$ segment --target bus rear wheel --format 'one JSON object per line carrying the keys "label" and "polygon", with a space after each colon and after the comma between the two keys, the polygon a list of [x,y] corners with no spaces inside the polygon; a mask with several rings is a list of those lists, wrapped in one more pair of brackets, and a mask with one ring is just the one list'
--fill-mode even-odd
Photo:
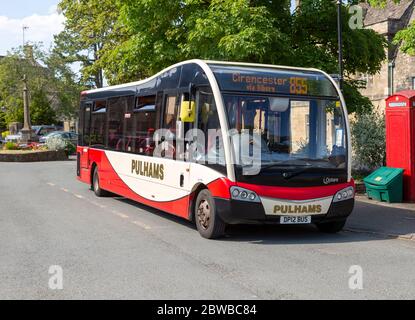
{"label": "bus rear wheel", "polygon": [[105,190],[101,189],[100,185],[99,180],[98,168],[96,167],[95,166],[92,181],[92,188],[96,196],[100,197],[104,197],[109,195],[109,192]]}
{"label": "bus rear wheel", "polygon": [[201,236],[208,239],[213,239],[218,238],[224,235],[225,231],[226,225],[217,214],[214,200],[210,192],[206,189],[200,191],[196,199],[195,208],[195,220],[197,228]]}
{"label": "bus rear wheel", "polygon": [[335,233],[339,232],[344,228],[346,221],[347,220],[342,220],[340,221],[336,221],[323,223],[319,223],[316,225],[318,229],[320,232],[329,233]]}

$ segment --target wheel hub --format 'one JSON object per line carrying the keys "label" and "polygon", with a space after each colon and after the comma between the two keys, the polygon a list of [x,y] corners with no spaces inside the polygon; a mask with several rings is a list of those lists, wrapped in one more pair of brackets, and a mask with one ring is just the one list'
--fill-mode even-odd
{"label": "wheel hub", "polygon": [[204,229],[206,230],[209,226],[210,222],[210,206],[207,200],[202,200],[199,204],[197,212],[199,225]]}

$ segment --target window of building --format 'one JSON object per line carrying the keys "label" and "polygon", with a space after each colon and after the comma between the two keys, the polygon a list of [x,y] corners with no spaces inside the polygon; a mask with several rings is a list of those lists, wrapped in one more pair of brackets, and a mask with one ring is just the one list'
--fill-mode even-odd
{"label": "window of building", "polygon": [[412,90],[415,90],[415,77],[412,77]]}

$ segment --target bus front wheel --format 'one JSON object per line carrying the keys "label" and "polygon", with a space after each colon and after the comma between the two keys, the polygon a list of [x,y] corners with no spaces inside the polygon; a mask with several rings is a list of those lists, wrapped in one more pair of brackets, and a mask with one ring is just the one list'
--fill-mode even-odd
{"label": "bus front wheel", "polygon": [[100,197],[104,197],[108,195],[110,193],[105,190],[101,189],[100,185],[99,180],[98,168],[96,167],[95,166],[94,170],[92,182],[92,187],[94,192],[96,196]]}
{"label": "bus front wheel", "polygon": [[195,208],[195,220],[197,228],[201,236],[208,239],[213,239],[218,238],[224,235],[226,225],[220,218],[217,214],[214,200],[211,194],[208,190],[205,189],[200,191],[196,199]]}
{"label": "bus front wheel", "polygon": [[342,220],[340,221],[336,221],[323,223],[319,223],[316,225],[318,229],[320,232],[329,233],[335,233],[339,232],[344,228],[346,221],[347,220]]}

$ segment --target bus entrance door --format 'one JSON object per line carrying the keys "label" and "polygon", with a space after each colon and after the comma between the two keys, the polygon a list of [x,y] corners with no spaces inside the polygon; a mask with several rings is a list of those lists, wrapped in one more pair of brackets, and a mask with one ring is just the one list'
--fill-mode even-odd
{"label": "bus entrance door", "polygon": [[82,129],[83,142],[83,146],[79,148],[81,149],[79,151],[80,157],[80,165],[81,169],[88,169],[89,167],[89,159],[88,150],[90,131],[90,123],[91,119],[92,103],[88,101],[85,105],[83,112],[83,120],[84,125]]}

